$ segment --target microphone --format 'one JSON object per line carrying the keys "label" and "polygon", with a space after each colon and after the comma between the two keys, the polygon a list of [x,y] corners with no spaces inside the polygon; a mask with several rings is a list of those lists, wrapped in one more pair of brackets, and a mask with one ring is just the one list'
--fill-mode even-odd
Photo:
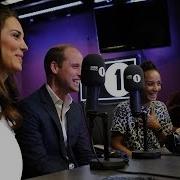
{"label": "microphone", "polygon": [[124,87],[130,94],[130,106],[131,112],[134,117],[141,117],[143,120],[143,124],[144,142],[144,151],[133,151],[132,154],[132,158],[135,159],[151,159],[160,158],[161,156],[161,155],[160,151],[150,151],[149,153],[147,146],[147,114],[143,112],[141,112],[141,98],[140,93],[143,88],[144,84],[144,74],[142,69],[140,66],[131,64],[127,67],[124,72]]}
{"label": "microphone", "polygon": [[144,84],[144,76],[143,71],[141,67],[137,65],[131,64],[125,69],[124,74],[124,86],[125,90],[129,92],[130,96],[130,107],[132,115],[135,117],[139,116],[139,115],[141,112],[141,95],[140,93],[143,88]]}
{"label": "microphone", "polygon": [[88,54],[84,59],[82,63],[81,76],[81,83],[85,86],[87,87],[86,96],[86,111],[96,111],[97,109],[98,99],[100,91],[100,87],[104,84],[105,80],[105,64],[103,59],[100,55],[96,54]]}
{"label": "microphone", "polygon": [[[96,54],[88,54],[83,60],[82,64],[81,73],[81,81],[82,85],[86,86],[86,104],[85,108],[86,112],[86,115],[88,119],[90,136],[92,137],[94,125],[94,119],[99,116],[100,116],[100,113],[97,112],[98,96],[99,98],[100,89],[101,85],[103,85],[105,81],[105,64],[103,59],[100,55]],[[107,129],[105,128],[102,129],[104,130],[103,132]]]}
{"label": "microphone", "polygon": [[[117,159],[118,158],[110,159],[109,158],[109,139],[108,114],[105,112],[97,112],[98,96],[99,98],[100,87],[104,84],[105,80],[105,64],[103,59],[100,55],[96,54],[88,54],[84,59],[82,63],[81,76],[81,83],[87,87],[86,102],[86,111],[89,122],[90,132],[90,136],[92,139],[92,131],[93,125],[94,127],[93,121],[95,117],[99,117],[102,118],[103,127],[104,145],[104,158],[98,158],[95,152],[96,159],[92,159],[90,162],[90,169],[95,170],[99,169],[103,170],[112,169],[119,169],[124,167],[127,163],[126,161]],[[93,145],[93,141],[91,141],[92,143],[92,147]],[[95,151],[94,148],[93,147],[93,151]]]}

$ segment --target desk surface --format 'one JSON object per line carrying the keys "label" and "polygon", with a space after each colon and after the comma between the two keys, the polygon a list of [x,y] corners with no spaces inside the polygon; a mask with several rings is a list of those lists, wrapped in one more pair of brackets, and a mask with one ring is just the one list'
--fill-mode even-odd
{"label": "desk surface", "polygon": [[102,180],[106,177],[112,176],[131,177],[148,177],[152,176],[157,180],[166,180],[175,179],[180,179],[180,156],[175,156],[169,155],[167,156],[163,156],[162,155],[160,159],[144,159],[146,160],[131,159],[130,158],[129,163],[125,168],[115,171],[117,170],[111,171],[113,170],[103,170],[105,171],[100,170],[94,171],[96,170],[90,170],[89,166],[85,166],[71,170],[59,171],[61,172],[53,173],[48,175],[40,176],[35,178],[27,179],[30,180],[82,180],[93,180],[102,179]]}

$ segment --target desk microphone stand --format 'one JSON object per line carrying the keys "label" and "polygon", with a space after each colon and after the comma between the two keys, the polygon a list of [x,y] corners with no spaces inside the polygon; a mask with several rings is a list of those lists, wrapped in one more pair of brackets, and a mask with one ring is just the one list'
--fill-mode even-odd
{"label": "desk microphone stand", "polygon": [[144,151],[133,151],[132,154],[132,158],[135,159],[156,159],[161,157],[161,152],[159,151],[148,151],[147,144],[147,113],[143,112],[139,113],[136,117],[141,117],[143,120],[143,125],[144,141]]}
{"label": "desk microphone stand", "polygon": [[127,163],[128,162],[124,160],[119,158],[109,158],[109,141],[108,124],[108,116],[107,112],[103,112],[99,113],[95,111],[89,111],[88,110],[87,115],[89,122],[90,132],[90,136],[92,139],[92,131],[94,124],[94,122],[93,122],[96,117],[100,117],[102,120],[103,124],[103,128],[104,144],[104,158],[100,158],[92,159],[90,163],[90,169],[93,170],[104,170],[119,169],[124,168],[124,167]]}

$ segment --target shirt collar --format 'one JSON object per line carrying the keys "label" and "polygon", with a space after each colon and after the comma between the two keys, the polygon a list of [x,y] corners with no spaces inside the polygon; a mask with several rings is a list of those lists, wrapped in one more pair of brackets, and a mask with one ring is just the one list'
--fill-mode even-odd
{"label": "shirt collar", "polygon": [[46,84],[46,88],[50,95],[55,105],[58,104],[63,104],[63,102],[65,106],[69,106],[72,102],[72,98],[70,94],[67,95],[64,102],[57,96],[48,84]]}

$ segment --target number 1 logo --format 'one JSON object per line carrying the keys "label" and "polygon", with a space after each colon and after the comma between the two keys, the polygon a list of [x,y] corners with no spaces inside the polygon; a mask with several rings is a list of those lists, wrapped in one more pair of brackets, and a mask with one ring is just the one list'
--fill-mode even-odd
{"label": "number 1 logo", "polygon": [[124,88],[124,71],[125,69],[128,65],[124,63],[115,63],[108,67],[107,71],[106,69],[105,82],[105,87],[108,93],[113,96],[117,97],[121,97],[127,95],[128,93]]}

